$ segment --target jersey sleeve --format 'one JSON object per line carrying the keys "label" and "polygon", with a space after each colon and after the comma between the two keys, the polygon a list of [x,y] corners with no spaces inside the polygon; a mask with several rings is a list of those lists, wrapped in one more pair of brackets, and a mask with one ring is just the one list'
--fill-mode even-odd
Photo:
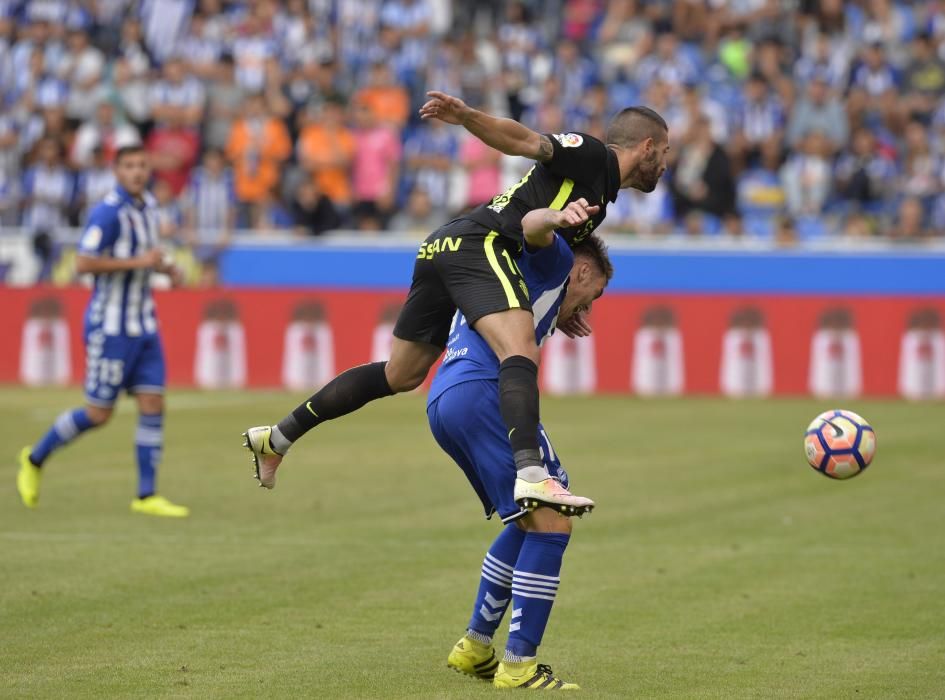
{"label": "jersey sleeve", "polygon": [[87,225],[79,242],[77,251],[79,255],[97,257],[111,249],[118,237],[119,225],[117,213],[113,208],[99,205],[91,211]]}
{"label": "jersey sleeve", "polygon": [[[555,232],[553,244],[540,248],[531,248],[526,245],[522,255],[528,259],[526,269],[533,272],[543,279],[561,278],[562,280],[569,275],[574,259],[573,253],[563,237]],[[526,274],[526,283],[531,283]],[[555,279],[557,285],[559,280]]]}
{"label": "jersey sleeve", "polygon": [[564,133],[560,134],[546,134],[551,140],[553,147],[553,154],[551,159],[543,164],[553,173],[558,176],[586,183],[591,182],[600,177],[601,173],[606,171],[607,163],[607,150],[605,145],[597,139],[589,135],[581,133]]}

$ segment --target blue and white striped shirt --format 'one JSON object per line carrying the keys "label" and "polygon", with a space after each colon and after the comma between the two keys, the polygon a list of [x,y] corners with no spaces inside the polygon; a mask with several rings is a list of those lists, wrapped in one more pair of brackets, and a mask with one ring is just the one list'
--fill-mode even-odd
{"label": "blue and white striped shirt", "polygon": [[205,99],[205,90],[203,84],[197,79],[193,77],[188,77],[178,84],[165,80],[161,80],[152,86],[149,97],[151,105],[169,105],[179,107],[192,107],[204,105]]}
{"label": "blue and white striped shirt", "polygon": [[[128,259],[139,256],[158,245],[158,229],[155,199],[148,193],[144,194],[143,200],[139,201],[117,185],[90,213],[86,228],[78,247],[78,253],[83,256]],[[96,274],[93,293],[86,312],[85,332],[99,331],[108,336],[138,337],[157,333],[157,325],[150,285],[151,269],[138,269]]]}
{"label": "blue and white striped shirt", "polygon": [[30,203],[23,212],[23,226],[35,231],[41,230],[52,231],[67,225],[67,212],[74,195],[74,177],[64,166],[58,165],[48,167],[41,164],[30,168],[24,173],[22,184],[24,195],[30,199]]}
{"label": "blue and white striped shirt", "polygon": [[230,211],[236,206],[236,199],[232,172],[228,168],[216,177],[201,166],[194,169],[182,199],[186,207],[193,211],[194,223],[202,238],[216,239],[220,231],[228,229]]}

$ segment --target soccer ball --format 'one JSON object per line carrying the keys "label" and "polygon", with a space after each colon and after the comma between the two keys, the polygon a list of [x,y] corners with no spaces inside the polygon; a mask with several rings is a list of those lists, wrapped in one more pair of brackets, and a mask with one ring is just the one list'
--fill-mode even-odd
{"label": "soccer ball", "polygon": [[811,467],[823,475],[835,479],[847,479],[858,475],[868,467],[874,456],[876,448],[875,432],[865,419],[852,411],[836,409],[819,414],[807,427],[804,442],[807,460]]}

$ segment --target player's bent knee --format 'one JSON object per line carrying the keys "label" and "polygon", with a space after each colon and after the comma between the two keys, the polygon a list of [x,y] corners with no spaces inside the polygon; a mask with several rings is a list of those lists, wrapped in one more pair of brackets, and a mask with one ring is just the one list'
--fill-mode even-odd
{"label": "player's bent knee", "polygon": [[422,384],[428,373],[428,368],[409,367],[405,368],[397,366],[393,366],[389,362],[385,370],[385,375],[391,390],[396,393],[401,393],[414,390]]}
{"label": "player's bent knee", "polygon": [[407,341],[395,337],[391,349],[391,355],[384,368],[386,379],[391,390],[395,393],[401,393],[415,389],[423,383],[436,360],[442,352],[442,348],[427,343]]}
{"label": "player's bent knee", "polygon": [[519,526],[527,532],[537,532],[567,534],[572,534],[572,519],[551,508],[545,507],[539,507],[521,518],[518,522]]}

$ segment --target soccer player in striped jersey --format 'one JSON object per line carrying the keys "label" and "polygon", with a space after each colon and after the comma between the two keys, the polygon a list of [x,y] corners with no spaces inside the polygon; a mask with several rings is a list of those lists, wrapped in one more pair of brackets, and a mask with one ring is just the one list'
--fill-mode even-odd
{"label": "soccer player in striped jersey", "polygon": [[[478,591],[467,630],[448,655],[448,667],[494,683],[497,687],[518,687],[543,690],[576,689],[578,685],[558,679],[548,666],[537,664],[537,652],[558,590],[563,555],[570,539],[571,519],[548,506],[515,502],[516,464],[499,411],[499,359],[458,311],[448,340],[445,358],[432,383],[427,408],[430,427],[438,443],[462,469],[481,500],[487,517],[497,513],[505,525],[483,560]],[[539,347],[558,325],[587,310],[602,293],[613,272],[604,245],[592,234],[572,248],[553,229],[584,224],[599,209],[582,198],[567,205],[564,210],[534,210],[523,217],[525,248],[518,261],[532,301],[535,340]],[[566,487],[569,480],[540,421],[537,434],[545,469]],[[511,610],[508,642],[501,664],[495,655],[491,641],[506,611]]]}
{"label": "soccer player in striped jersey", "polygon": [[85,316],[84,333],[86,348],[85,406],[63,412],[36,445],[24,447],[20,454],[17,485],[23,504],[30,508],[37,506],[44,463],[53,451],[73,441],[82,433],[108,422],[115,402],[123,389],[137,397],[139,420],[135,438],[135,450],[139,476],[137,497],[131,503],[131,511],[155,516],[186,517],[190,510],[156,494],[156,474],[163,442],[165,366],[149,279],[154,272],[170,274],[175,283],[179,281],[179,272],[165,260],[158,244],[158,230],[153,197],[146,190],[151,170],[142,145],[120,147],[115,158],[116,187],[92,210],[78,248],[77,272],[94,274],[94,288]]}

